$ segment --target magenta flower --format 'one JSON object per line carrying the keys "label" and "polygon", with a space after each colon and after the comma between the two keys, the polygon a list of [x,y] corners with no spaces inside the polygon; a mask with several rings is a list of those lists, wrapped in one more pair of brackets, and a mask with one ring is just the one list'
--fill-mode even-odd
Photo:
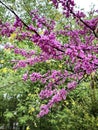
{"label": "magenta flower", "polygon": [[67,86],[68,89],[71,90],[75,89],[77,85],[77,82],[75,81],[71,81],[73,82],[69,82]]}

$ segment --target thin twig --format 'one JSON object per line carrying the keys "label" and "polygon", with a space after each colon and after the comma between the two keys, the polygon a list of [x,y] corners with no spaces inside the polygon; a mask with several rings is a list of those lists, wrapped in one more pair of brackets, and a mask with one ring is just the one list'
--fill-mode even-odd
{"label": "thin twig", "polygon": [[[20,18],[14,11],[1,1],[0,2],[3,6],[4,6],[11,12],[18,18],[19,18],[19,19],[25,27],[29,28],[29,26],[21,19]],[[37,31],[36,31],[32,29],[32,30],[36,35],[40,37],[40,36]]]}
{"label": "thin twig", "polygon": [[93,28],[89,25],[87,23],[77,16],[76,15],[69,7],[69,2],[67,0],[67,5],[66,3],[68,10],[69,8],[70,13],[76,18],[78,18],[81,22],[82,23],[88,28],[92,31],[96,38],[98,38],[97,34],[95,33],[94,29],[91,29]]}

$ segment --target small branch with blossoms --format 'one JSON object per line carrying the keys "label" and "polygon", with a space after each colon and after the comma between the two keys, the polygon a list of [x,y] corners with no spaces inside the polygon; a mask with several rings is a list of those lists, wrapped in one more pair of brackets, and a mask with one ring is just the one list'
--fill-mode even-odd
{"label": "small branch with blossoms", "polygon": [[[20,18],[14,11],[5,4],[0,0],[0,3],[4,6],[11,12],[16,16],[17,23],[22,22],[20,24],[23,24],[28,30],[29,28],[29,26],[21,19]],[[32,29],[32,30],[36,35],[40,37],[40,36],[36,31]],[[22,26],[23,25],[21,25],[21,26]]]}

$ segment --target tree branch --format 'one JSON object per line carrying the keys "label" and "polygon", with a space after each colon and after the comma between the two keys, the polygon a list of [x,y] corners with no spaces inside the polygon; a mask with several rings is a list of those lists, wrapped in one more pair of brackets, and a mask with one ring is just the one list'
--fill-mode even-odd
{"label": "tree branch", "polygon": [[[27,28],[29,28],[29,26],[21,19],[20,18],[14,11],[5,4],[0,0],[0,3],[7,9],[11,12],[18,18],[19,18],[23,25]],[[40,36],[37,31],[36,31],[32,29],[32,30],[36,35],[40,37]]]}
{"label": "tree branch", "polygon": [[70,12],[74,17],[79,19],[81,22],[82,23],[88,28],[92,31],[96,38],[98,38],[98,37],[94,29],[92,29],[92,27],[85,22],[80,18],[77,16],[76,15],[69,7],[69,4],[67,0],[67,7]]}

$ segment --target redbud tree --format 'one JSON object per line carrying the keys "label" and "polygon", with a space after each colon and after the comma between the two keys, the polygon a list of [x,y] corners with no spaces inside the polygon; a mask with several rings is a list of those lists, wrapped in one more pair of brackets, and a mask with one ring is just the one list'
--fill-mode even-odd
{"label": "redbud tree", "polygon": [[[55,8],[61,8],[62,12],[62,13],[66,19],[72,18],[74,19],[76,24],[77,24],[77,29],[73,24],[73,27],[70,26],[70,24],[64,26],[64,28],[60,30],[56,30],[56,26],[57,22],[52,19],[48,19],[44,16],[40,16],[38,10],[32,10],[30,13],[31,18],[32,16],[32,21],[34,24],[27,25],[15,12],[1,1],[0,2],[0,3],[13,13],[15,15],[16,19],[12,25],[8,22],[4,23],[0,20],[0,35],[4,36],[9,37],[13,36],[17,41],[29,39],[32,43],[40,49],[39,53],[32,48],[29,52],[25,49],[21,49],[18,47],[19,46],[6,44],[5,47],[6,49],[9,48],[16,54],[23,56],[24,58],[23,60],[17,59],[19,60],[11,60],[14,64],[13,70],[14,69],[26,68],[28,66],[36,66],[38,62],[39,63],[48,63],[52,62],[56,63],[56,61],[60,61],[61,64],[60,64],[58,69],[54,69],[48,70],[44,73],[38,72],[34,72],[30,73],[28,70],[23,76],[22,79],[26,82],[27,80],[31,80],[31,82],[39,82],[44,85],[44,88],[40,91],[39,95],[38,95],[41,100],[47,100],[46,104],[41,105],[40,110],[38,117],[42,117],[50,112],[52,107],[63,100],[66,100],[67,95],[89,76],[97,72],[98,66],[98,46],[97,42],[98,36],[98,30],[97,26],[98,22],[98,18],[96,17],[91,18],[93,19],[88,19],[86,15],[84,12],[77,10],[76,12],[75,8],[76,4],[75,4],[74,0],[51,0],[52,3]],[[57,37],[62,36],[67,38],[66,44],[60,39]],[[38,33],[42,30],[42,34]]]}

